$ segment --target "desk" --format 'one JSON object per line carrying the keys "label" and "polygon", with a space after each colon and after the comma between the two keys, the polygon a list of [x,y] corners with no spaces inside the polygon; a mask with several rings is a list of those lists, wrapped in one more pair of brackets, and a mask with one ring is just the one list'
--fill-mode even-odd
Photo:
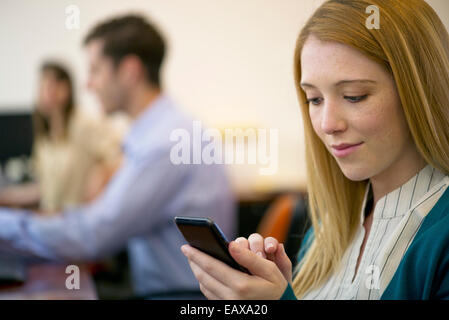
{"label": "desk", "polygon": [[27,281],[23,284],[19,286],[0,287],[0,299],[5,300],[95,300],[97,297],[95,286],[91,277],[85,266],[79,265],[80,271],[80,289],[76,290],[68,290],[65,285],[67,277],[71,275],[64,273],[68,264],[39,264],[37,265],[30,265],[28,268]]}

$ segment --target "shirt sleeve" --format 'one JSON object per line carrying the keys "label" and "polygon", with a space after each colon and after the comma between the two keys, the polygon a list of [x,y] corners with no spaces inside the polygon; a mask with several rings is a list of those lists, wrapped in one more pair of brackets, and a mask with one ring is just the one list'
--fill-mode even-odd
{"label": "shirt sleeve", "polygon": [[170,198],[184,178],[187,166],[176,166],[171,164],[165,156],[160,156],[156,159],[148,160],[141,159],[138,164],[125,166],[113,178],[103,195],[91,205],[68,211],[53,217],[44,217],[26,212],[0,208],[0,251],[13,251],[26,257],[32,257],[56,260],[64,260],[75,261],[92,260],[108,255],[125,246],[128,240],[156,228],[162,223],[166,223],[169,217],[165,216],[163,209],[170,202]]}
{"label": "shirt sleeve", "polygon": [[296,296],[295,295],[292,287],[290,283],[287,287],[280,299],[281,300],[297,300]]}

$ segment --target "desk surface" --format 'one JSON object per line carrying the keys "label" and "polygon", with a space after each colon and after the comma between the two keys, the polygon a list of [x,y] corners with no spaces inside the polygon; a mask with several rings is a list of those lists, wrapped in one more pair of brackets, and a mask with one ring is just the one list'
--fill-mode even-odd
{"label": "desk surface", "polygon": [[66,279],[71,275],[65,273],[67,265],[63,264],[40,264],[38,265],[32,265],[28,267],[27,276],[27,280],[23,285],[6,287],[0,287],[0,299],[35,300],[35,299],[48,300],[93,300],[97,298],[95,286],[91,277],[85,266],[80,265],[80,285],[79,289],[70,290],[66,288]]}

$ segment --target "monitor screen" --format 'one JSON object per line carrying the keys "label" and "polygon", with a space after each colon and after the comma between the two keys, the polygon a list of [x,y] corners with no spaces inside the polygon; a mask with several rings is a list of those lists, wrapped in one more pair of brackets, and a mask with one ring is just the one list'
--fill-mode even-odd
{"label": "monitor screen", "polygon": [[20,183],[30,180],[31,176],[29,162],[32,150],[33,140],[33,136],[32,117],[31,112],[5,112],[0,114],[0,185],[7,183]]}

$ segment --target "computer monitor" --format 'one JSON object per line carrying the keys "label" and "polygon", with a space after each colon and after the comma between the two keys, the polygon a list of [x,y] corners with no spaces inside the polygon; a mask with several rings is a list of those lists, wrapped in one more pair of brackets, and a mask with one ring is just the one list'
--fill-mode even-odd
{"label": "computer monitor", "polygon": [[[4,111],[0,113],[0,187],[7,185],[24,182],[30,180],[31,174],[28,163],[31,156],[33,141],[32,114],[29,112]],[[26,279],[26,266],[24,261],[19,257],[12,255],[8,255],[4,253],[0,253],[0,286],[18,284],[23,283]]]}
{"label": "computer monitor", "polygon": [[22,257],[14,255],[0,253],[0,287],[5,286],[13,285],[17,285],[21,284],[25,282],[27,278],[27,266],[26,262]]}
{"label": "computer monitor", "polygon": [[5,184],[18,183],[28,181],[32,178],[29,162],[32,150],[33,138],[32,113],[24,111],[4,111],[0,113],[0,187]]}

